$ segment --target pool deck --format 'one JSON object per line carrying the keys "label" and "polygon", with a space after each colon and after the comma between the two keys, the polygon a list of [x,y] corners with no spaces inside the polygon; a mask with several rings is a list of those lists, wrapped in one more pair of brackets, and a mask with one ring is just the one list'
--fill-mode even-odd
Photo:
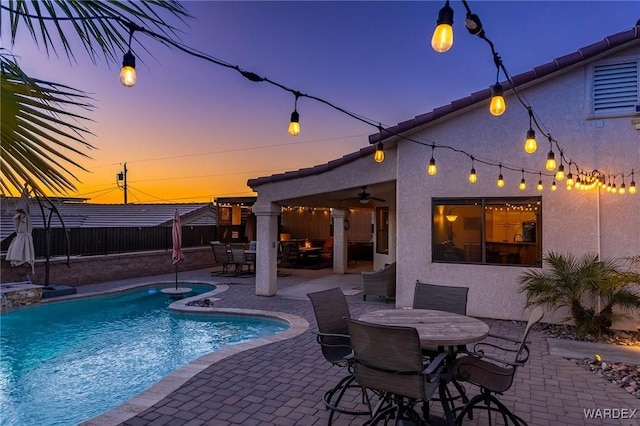
{"label": "pool deck", "polygon": [[[256,296],[254,292],[255,278],[210,276],[211,269],[178,273],[181,281],[194,281],[218,284],[220,288],[212,298],[212,307],[239,310],[278,312],[293,324],[286,334],[230,347],[192,362],[120,407],[85,422],[84,426],[125,425],[129,426],[264,425],[326,425],[329,415],[322,402],[323,393],[338,382],[344,372],[332,366],[323,358],[315,338],[316,325],[311,305],[305,293],[339,286],[345,290],[360,287],[360,270],[371,267],[365,263],[356,265],[348,274],[334,275],[328,270],[287,270],[291,275],[278,279],[279,287],[278,295],[271,297]],[[632,410],[640,407],[640,400],[618,387],[559,356],[550,354],[546,336],[535,332],[531,336],[531,356],[526,366],[518,370],[513,386],[499,399],[532,426],[559,425],[640,425],[640,412],[636,412],[633,418],[609,418],[585,419],[585,410],[594,409]],[[155,282],[173,282],[174,274],[128,280],[78,287],[78,296]],[[393,306],[375,298],[363,302],[362,295],[347,296],[353,318],[369,311]],[[522,325],[509,321],[487,320],[492,332],[518,338],[522,332]],[[362,425],[367,418],[338,414],[334,419],[333,425]],[[473,421],[465,419],[464,425],[489,425],[485,414],[478,413]],[[468,385],[468,394],[475,395],[479,389]],[[432,412],[437,414],[441,407],[432,402]]]}

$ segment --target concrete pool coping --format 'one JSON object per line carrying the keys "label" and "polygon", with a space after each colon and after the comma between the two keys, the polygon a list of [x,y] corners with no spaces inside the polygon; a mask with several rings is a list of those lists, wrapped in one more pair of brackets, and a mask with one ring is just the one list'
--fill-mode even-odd
{"label": "concrete pool coping", "polygon": [[[125,402],[99,415],[80,423],[83,426],[108,426],[117,425],[135,416],[153,406],[176,390],[194,376],[219,361],[244,351],[295,337],[303,333],[310,327],[307,320],[296,315],[281,312],[238,308],[222,308],[191,306],[186,305],[191,301],[211,297],[228,290],[228,285],[199,281],[190,282],[190,284],[200,284],[215,285],[215,290],[176,301],[169,308],[179,313],[196,313],[206,315],[222,314],[227,315],[238,315],[269,318],[283,321],[289,325],[285,331],[269,336],[229,346],[202,356],[182,366],[153,385]],[[59,297],[56,301],[73,300],[117,293],[151,285],[158,285],[173,284],[169,282],[159,282],[155,281],[130,285],[111,290]]]}

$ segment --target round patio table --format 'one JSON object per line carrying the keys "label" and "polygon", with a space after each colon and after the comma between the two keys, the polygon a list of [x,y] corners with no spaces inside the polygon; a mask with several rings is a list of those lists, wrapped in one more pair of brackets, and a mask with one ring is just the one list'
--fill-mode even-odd
{"label": "round patio table", "polygon": [[384,309],[366,313],[358,318],[362,321],[383,325],[414,327],[418,332],[421,343],[424,346],[453,347],[481,341],[489,334],[489,326],[479,319],[444,311],[421,309]]}

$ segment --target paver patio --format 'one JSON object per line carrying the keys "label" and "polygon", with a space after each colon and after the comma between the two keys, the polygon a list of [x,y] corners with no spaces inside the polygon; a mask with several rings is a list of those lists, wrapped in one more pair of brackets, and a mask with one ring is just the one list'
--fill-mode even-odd
{"label": "paver patio", "polygon": [[[351,288],[359,283],[359,274],[357,270],[341,276],[322,271],[293,271],[291,276],[278,279],[282,294],[272,297],[259,297],[254,294],[254,278],[233,278],[211,277],[208,270],[181,273],[180,279],[227,283],[228,290],[220,293],[214,307],[254,309],[283,312],[303,317],[310,325],[309,329],[296,337],[235,353],[205,368],[176,389],[148,408],[142,407],[137,414],[120,424],[129,426],[230,425],[326,425],[329,414],[322,403],[322,393],[337,383],[343,373],[338,367],[332,367],[322,356],[314,334],[317,329],[310,302],[304,296],[306,292],[337,286]],[[640,401],[620,388],[558,356],[549,355],[546,336],[533,332],[531,336],[531,356],[526,366],[517,372],[514,386],[499,399],[532,426],[561,425],[640,425],[640,412],[633,418],[607,418],[585,419],[585,410],[599,409],[601,414],[610,409],[632,410],[640,408]],[[392,306],[379,299],[363,301],[361,295],[347,296],[352,314],[355,318],[366,311]],[[519,337],[523,328],[522,324],[510,321],[486,320],[493,333]],[[363,425],[365,418],[346,415],[336,415],[334,425]],[[105,289],[124,284],[131,284],[141,280],[128,280],[81,288],[81,292]],[[488,425],[486,413],[477,413],[473,421],[465,420],[464,425]],[[116,424],[112,419],[97,417],[86,424],[94,425]],[[475,395],[479,389],[467,385],[469,395]],[[437,414],[442,409],[432,402],[432,412]],[[172,276],[158,277],[156,281],[170,281]],[[613,415],[625,412],[611,411]]]}

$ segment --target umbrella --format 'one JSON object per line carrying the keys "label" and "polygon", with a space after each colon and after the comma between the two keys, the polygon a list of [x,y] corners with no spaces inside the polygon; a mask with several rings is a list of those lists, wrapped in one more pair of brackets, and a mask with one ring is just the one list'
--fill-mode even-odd
{"label": "umbrella", "polygon": [[10,261],[12,266],[16,266],[24,264],[30,264],[32,269],[32,275],[34,272],[34,265],[35,253],[32,235],[32,224],[30,215],[29,198],[29,191],[26,186],[22,193],[21,197],[16,206],[16,213],[13,218],[13,221],[16,232],[16,236],[11,242],[8,248],[6,256],[6,260]]}
{"label": "umbrella", "polygon": [[175,277],[176,291],[178,287],[178,264],[184,260],[184,255],[181,248],[182,242],[182,233],[180,217],[178,210],[176,209],[173,221],[172,234],[173,251],[172,254],[172,261],[175,266],[176,270]]}

